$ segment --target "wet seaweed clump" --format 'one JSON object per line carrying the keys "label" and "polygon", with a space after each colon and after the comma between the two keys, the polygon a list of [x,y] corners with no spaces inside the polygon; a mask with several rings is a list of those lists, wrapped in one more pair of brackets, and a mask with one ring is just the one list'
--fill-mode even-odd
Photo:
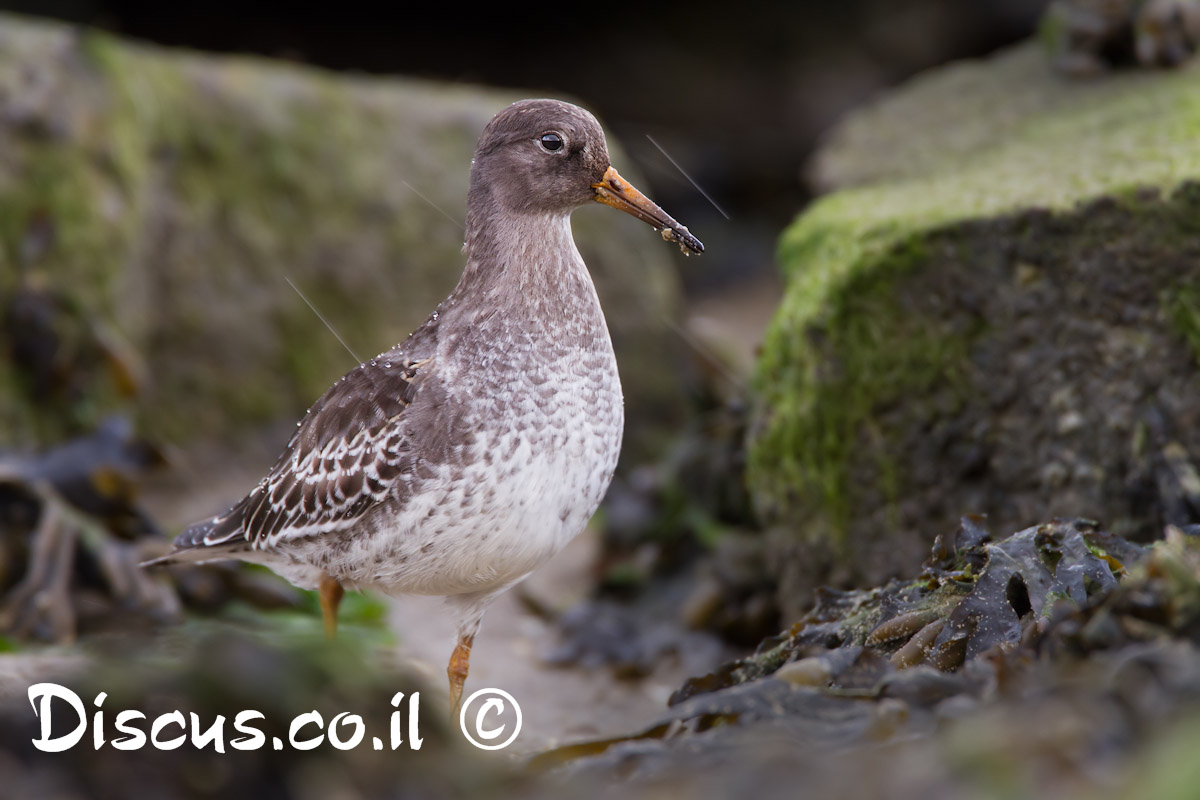
{"label": "wet seaweed clump", "polygon": [[627,737],[565,746],[540,755],[533,764],[573,783],[618,773],[634,797],[638,787],[667,785],[696,797],[725,797],[734,788],[764,797],[794,796],[795,792],[897,797],[992,796],[1000,785],[1019,796],[1121,796],[1145,782],[1165,787],[1187,772],[1177,760],[1164,769],[1162,757],[1192,745],[1200,708],[1200,540],[1172,526],[1163,541],[1146,546],[1129,543],[1087,520],[1055,520],[994,540],[978,518],[966,518],[954,536],[940,537],[917,578],[872,589],[820,592],[814,607],[790,629],[762,643],[756,653],[682,686],[660,721]]}
{"label": "wet seaweed clump", "polygon": [[806,669],[814,682],[838,686],[840,673],[863,660],[886,663],[889,670],[924,665],[950,672],[985,654],[1010,649],[1042,630],[1060,609],[1083,610],[1115,588],[1129,563],[1143,556],[1145,548],[1104,532],[1088,520],[1053,521],[1021,531],[995,542],[978,517],[965,517],[953,537],[938,536],[918,578],[910,581],[894,581],[875,589],[848,591],[819,589],[815,607],[781,635],[764,641],[753,656],[728,664],[716,673],[690,681],[673,696],[672,703],[776,673],[779,669],[815,658],[813,663],[787,669],[795,681]]}
{"label": "wet seaweed clump", "polygon": [[147,475],[165,462],[157,446],[136,435],[129,420],[113,416],[90,433],[42,451],[0,454],[0,633],[15,640],[60,643],[75,641],[80,635],[114,631],[130,632],[182,621],[185,609],[213,611],[238,598],[260,608],[298,607],[304,602],[301,594],[257,572],[224,565],[197,565],[157,574],[141,569],[139,563],[163,551],[167,537],[138,503],[138,488]]}

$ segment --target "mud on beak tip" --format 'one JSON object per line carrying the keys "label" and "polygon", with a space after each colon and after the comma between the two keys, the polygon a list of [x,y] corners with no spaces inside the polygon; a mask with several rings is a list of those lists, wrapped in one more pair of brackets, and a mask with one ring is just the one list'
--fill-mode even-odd
{"label": "mud on beak tip", "polygon": [[704,253],[704,246],[685,226],[677,224],[677,228],[665,227],[660,229],[661,236],[666,241],[678,244],[682,253],[686,256],[694,254],[698,255]]}

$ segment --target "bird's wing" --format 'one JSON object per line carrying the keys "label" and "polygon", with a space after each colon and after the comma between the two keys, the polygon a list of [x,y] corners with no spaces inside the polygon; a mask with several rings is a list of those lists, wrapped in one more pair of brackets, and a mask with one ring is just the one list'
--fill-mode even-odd
{"label": "bird's wing", "polygon": [[416,400],[432,359],[412,360],[391,352],[360,366],[331,387],[311,408],[274,467],[247,496],[225,514],[190,527],[175,540],[175,551],[203,548],[238,549],[268,549],[285,539],[329,533],[352,526],[366,511],[386,498],[403,475],[416,468],[406,411]]}

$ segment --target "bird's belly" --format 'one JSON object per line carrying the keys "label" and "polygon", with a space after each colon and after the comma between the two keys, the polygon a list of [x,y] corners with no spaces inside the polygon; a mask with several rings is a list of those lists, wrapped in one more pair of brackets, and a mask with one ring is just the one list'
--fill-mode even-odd
{"label": "bird's belly", "polygon": [[619,452],[623,423],[620,390],[614,375],[613,386],[590,393],[588,402],[577,402],[578,393],[559,392],[565,398],[546,413],[526,413],[511,424],[487,429],[464,466],[440,466],[440,474],[409,498],[399,514],[380,515],[359,559],[344,570],[345,583],[400,593],[447,595],[498,589],[515,583],[554,555],[584,528],[608,489]]}

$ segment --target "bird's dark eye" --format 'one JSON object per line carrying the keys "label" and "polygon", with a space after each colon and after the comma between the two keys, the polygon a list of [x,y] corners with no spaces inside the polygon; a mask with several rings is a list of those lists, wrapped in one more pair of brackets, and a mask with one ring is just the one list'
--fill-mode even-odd
{"label": "bird's dark eye", "polygon": [[550,132],[542,135],[539,139],[541,145],[546,151],[555,152],[561,149],[564,143],[562,136],[558,133]]}

